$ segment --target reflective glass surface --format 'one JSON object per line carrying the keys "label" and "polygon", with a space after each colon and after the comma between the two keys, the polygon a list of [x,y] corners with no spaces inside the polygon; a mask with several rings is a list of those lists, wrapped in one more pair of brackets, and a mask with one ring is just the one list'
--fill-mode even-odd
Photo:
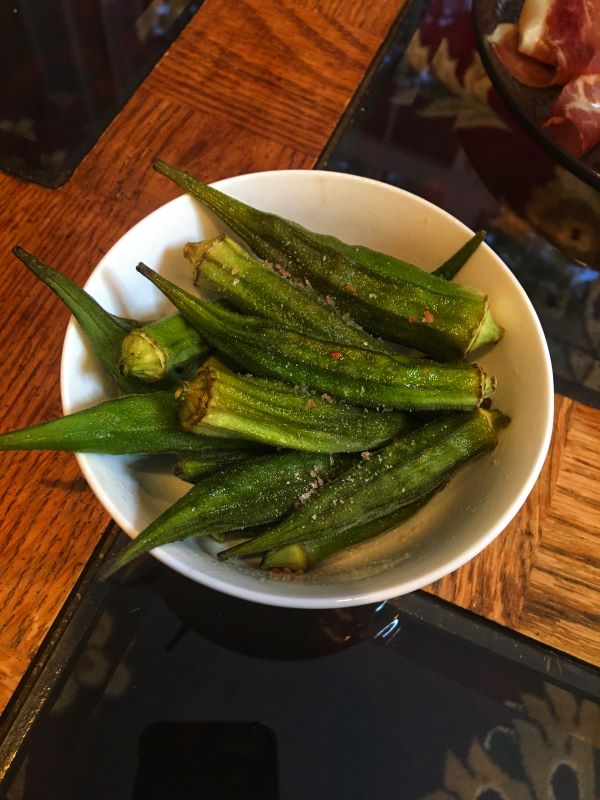
{"label": "reflective glass surface", "polygon": [[45,0],[11,0],[0,4],[0,169],[21,178],[50,187],[62,185],[186,23],[200,6],[202,0],[64,0],[56,3]]}
{"label": "reflective glass surface", "polygon": [[148,560],[131,572],[122,585],[112,587],[86,645],[48,711],[35,725],[6,800],[97,800],[215,798],[226,800],[299,800],[322,797],[422,800],[532,800],[594,798],[600,789],[600,675],[534,647],[422,594],[375,606],[314,612],[273,609],[229,598],[196,585]]}
{"label": "reflective glass surface", "polygon": [[335,137],[321,164],[327,168],[368,176],[404,188],[444,208],[474,230],[486,229],[488,245],[503,259],[526,290],[540,317],[550,348],[558,391],[595,406],[600,404],[600,193],[559,164],[527,133],[496,92],[479,56],[469,0],[432,0],[428,2],[412,2],[364,92],[357,101],[349,124]]}

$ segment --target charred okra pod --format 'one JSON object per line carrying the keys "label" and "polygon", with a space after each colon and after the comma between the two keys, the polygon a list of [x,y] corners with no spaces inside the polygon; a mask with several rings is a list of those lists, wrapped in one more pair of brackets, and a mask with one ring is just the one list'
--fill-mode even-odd
{"label": "charred okra pod", "polygon": [[353,546],[371,539],[404,523],[420,510],[438,490],[420,499],[386,516],[381,517],[363,525],[339,531],[335,530],[326,532],[321,535],[303,542],[282,547],[271,551],[266,555],[261,564],[261,568],[265,569],[280,568],[288,568],[294,571],[306,571],[325,558]]}
{"label": "charred okra pod", "polygon": [[185,455],[179,457],[173,469],[173,475],[188,483],[196,483],[207,476],[232,465],[249,459],[264,454],[261,448],[253,448],[249,447],[245,449],[216,450],[196,455]]}
{"label": "charred okra pod", "polygon": [[144,383],[128,377],[120,372],[118,366],[123,338],[138,324],[134,321],[111,314],[101,307],[98,302],[85,291],[55,269],[44,264],[37,258],[20,247],[15,247],[12,252],[34,275],[51,289],[66,305],[77,321],[96,356],[105,370],[112,378],[120,390],[126,393],[141,393],[151,390]]}
{"label": "charred okra pod", "polygon": [[356,452],[379,446],[397,435],[410,429],[415,424],[408,415],[396,412],[379,413],[337,403],[330,397],[323,398],[278,381],[234,374],[212,357],[203,366],[194,379],[183,383],[175,394],[181,426],[186,430],[205,435],[241,437],[268,445],[287,447],[310,452]]}
{"label": "charred okra pod", "polygon": [[476,251],[484,240],[486,235],[486,231],[482,230],[472,236],[465,244],[445,262],[432,273],[434,275],[450,282],[455,277],[470,258]]}
{"label": "charred okra pod", "polygon": [[259,257],[284,267],[294,275],[308,280],[321,293],[332,296],[338,309],[377,336],[406,345],[443,360],[463,358],[481,346],[498,341],[503,331],[492,318],[487,297],[481,292],[445,280],[408,263],[365,247],[345,244],[334,237],[315,233],[298,224],[273,214],[260,211],[232,198],[159,160],[154,165],[156,169],[204,204],[240,236]]}
{"label": "charred okra pod", "polygon": [[199,436],[182,429],[178,421],[172,391],[163,390],[142,395],[126,395],[117,399],[107,400],[85,410],[0,435],[0,451],[15,450],[52,450],[114,454],[139,454],[186,453],[203,454],[232,449],[238,450],[248,445],[243,441],[218,439]]}
{"label": "charred okra pod", "polygon": [[384,354],[320,339],[314,339],[291,329],[276,326],[266,320],[229,311],[189,294],[141,263],[137,269],[154,283],[213,347],[237,363],[240,367],[256,374],[310,387],[356,405],[371,408],[385,407],[409,410],[474,409],[495,390],[495,381],[476,365],[438,363],[424,359]]}

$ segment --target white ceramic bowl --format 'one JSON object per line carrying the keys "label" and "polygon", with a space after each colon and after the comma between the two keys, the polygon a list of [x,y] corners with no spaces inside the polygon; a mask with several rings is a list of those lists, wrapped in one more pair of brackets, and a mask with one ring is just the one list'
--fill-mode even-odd
{"label": "white ceramic bowl", "polygon": [[[550,442],[553,413],[553,386],[550,359],[540,323],[526,295],[506,266],[486,245],[481,246],[456,279],[489,293],[494,316],[507,330],[501,342],[477,360],[499,380],[493,404],[512,417],[511,426],[501,433],[499,448],[468,466],[415,517],[402,527],[327,560],[302,580],[273,579],[239,562],[219,563],[210,539],[169,544],[154,551],[156,557],[188,578],[232,595],[272,605],[309,608],[348,606],[374,602],[415,590],[455,570],[482,550],[505,528],[523,504],[539,474]],[[351,175],[314,171],[274,171],[229,178],[214,186],[258,208],[273,211],[317,231],[331,233],[347,242],[364,244],[433,270],[466,240],[471,232],[452,216],[417,196],[382,183]],[[89,279],[85,288],[108,310],[127,317],[150,318],[172,309],[156,289],[134,270],[140,260],[184,287],[191,287],[191,271],[181,252],[185,243],[214,236],[225,227],[188,196],[181,196],[141,220],[109,250]],[[79,465],[96,496],[121,528],[132,538],[186,490],[186,485],[172,476],[166,459],[78,454]],[[112,391],[74,321],[70,321],[65,338],[60,383],[65,414],[104,400]]]}

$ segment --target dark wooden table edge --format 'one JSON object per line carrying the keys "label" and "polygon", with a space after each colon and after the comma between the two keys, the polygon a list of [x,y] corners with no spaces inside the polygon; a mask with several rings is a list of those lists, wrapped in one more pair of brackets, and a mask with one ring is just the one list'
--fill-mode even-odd
{"label": "dark wooden table edge", "polygon": [[70,667],[84,646],[101,611],[103,603],[111,588],[110,582],[96,580],[100,568],[110,554],[122,546],[124,533],[112,522],[104,532],[73,588],[0,716],[0,787],[18,765],[18,756],[34,724],[47,707],[49,701],[61,687],[68,676]]}

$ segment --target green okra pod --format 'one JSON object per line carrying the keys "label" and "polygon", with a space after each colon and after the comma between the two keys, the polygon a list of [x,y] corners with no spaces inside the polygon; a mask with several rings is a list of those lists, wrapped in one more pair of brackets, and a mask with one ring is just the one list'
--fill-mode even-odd
{"label": "green okra pod", "polygon": [[500,412],[477,410],[467,414],[455,413],[426,425],[374,454],[367,460],[350,469],[316,494],[303,506],[293,512],[280,523],[253,539],[230,548],[219,554],[219,558],[244,557],[311,540],[330,532],[351,529],[388,515],[428,495],[448,480],[448,476],[454,472],[463,464],[495,446],[497,442],[497,428],[505,424],[507,419]]}
{"label": "green okra pod", "polygon": [[244,441],[220,440],[196,435],[182,429],[178,421],[172,391],[163,390],[142,395],[127,395],[102,402],[90,408],[59,418],[0,435],[0,451],[15,450],[52,450],[114,454],[207,453],[231,449],[239,449],[247,446]]}
{"label": "green okra pod", "polygon": [[126,393],[141,393],[151,390],[141,382],[123,375],[118,368],[122,339],[137,325],[135,321],[111,314],[101,307],[99,303],[86,292],[57,270],[44,264],[37,258],[20,247],[15,247],[12,252],[35,276],[52,290],[64,303],[76,319],[91,347],[102,366],[111,377],[119,389]]}
{"label": "green okra pod", "polygon": [[208,345],[204,343],[196,329],[179,314],[174,314],[130,331],[122,341],[119,368],[122,375],[133,377],[149,382],[155,382],[170,377],[179,379],[205,356],[209,351]]}
{"label": "green okra pod", "polygon": [[303,284],[291,282],[286,271],[255,259],[230,237],[223,235],[202,243],[188,243],[184,249],[185,256],[195,268],[195,285],[203,291],[220,296],[236,309],[283,324],[319,338],[334,339],[339,342],[382,352],[391,352],[389,346],[359,328],[343,317],[324,299]]}
{"label": "green okra pod", "polygon": [[321,535],[303,542],[282,547],[271,551],[266,555],[261,564],[261,569],[288,568],[295,571],[299,570],[306,571],[325,558],[353,546],[373,538],[402,524],[416,514],[444,484],[442,484],[438,489],[408,505],[402,507],[388,515],[376,519],[366,524],[343,530],[329,530]]}
{"label": "green okra pod", "polygon": [[256,374],[310,387],[356,405],[372,408],[386,407],[406,410],[473,409],[494,392],[496,382],[476,365],[438,363],[424,359],[380,353],[311,337],[290,329],[276,326],[266,320],[229,311],[189,294],[141,263],[137,269],[154,283],[212,346],[244,369],[250,370]]}
{"label": "green okra pod", "polygon": [[176,393],[180,425],[186,430],[205,435],[242,437],[265,444],[312,452],[356,452],[379,446],[414,426],[413,420],[406,414],[395,412],[379,413],[337,403],[330,397],[323,398],[278,381],[234,374],[212,357],[203,366],[194,379],[183,383]]}
{"label": "green okra pod", "polygon": [[[473,235],[470,239],[437,268],[430,274],[450,282],[457,275],[469,259],[476,251],[484,240],[487,232],[482,230]],[[381,259],[373,259],[368,262],[363,262],[369,266],[373,271],[394,281],[395,280],[402,284],[403,278],[403,273],[399,270],[395,260],[389,260],[385,257]]]}
{"label": "green okra pod", "polygon": [[196,483],[207,476],[233,464],[245,461],[257,455],[263,454],[259,448],[249,448],[226,450],[219,449],[196,455],[185,455],[179,457],[173,469],[174,475],[184,481],[191,483]]}
{"label": "green okra pod", "polygon": [[452,280],[476,251],[484,240],[486,235],[486,230],[481,230],[476,233],[457,251],[445,262],[433,271],[433,275],[440,277],[448,281]]}
{"label": "green okra pod", "polygon": [[296,223],[251,207],[158,160],[153,167],[204,204],[245,241],[257,256],[285,268],[295,275],[309,280],[318,291],[334,298],[337,308],[373,334],[408,346],[442,360],[463,358],[481,346],[498,341],[503,331],[492,318],[487,297],[481,292],[445,280],[408,263],[365,247],[345,244],[334,237],[315,233]]}
{"label": "green okra pod", "polygon": [[285,452],[251,459],[246,462],[228,467],[204,479],[166,510],[134,539],[104,570],[105,577],[143,553],[164,544],[207,535],[216,536],[235,530],[241,530],[275,520],[285,514],[299,498],[311,492],[331,474],[335,474],[341,467],[330,455],[293,452]]}

